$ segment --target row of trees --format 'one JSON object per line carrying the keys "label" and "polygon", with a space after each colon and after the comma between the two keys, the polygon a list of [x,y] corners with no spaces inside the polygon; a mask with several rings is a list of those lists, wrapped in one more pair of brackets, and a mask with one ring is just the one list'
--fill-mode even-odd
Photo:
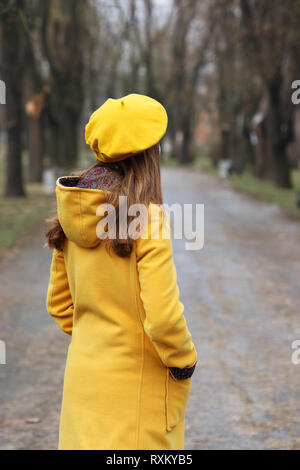
{"label": "row of trees", "polygon": [[77,143],[83,141],[82,127],[91,111],[95,109],[108,97],[116,97],[133,92],[146,94],[163,102],[168,109],[169,119],[168,135],[171,146],[171,156],[183,162],[191,162],[197,154],[195,131],[202,113],[206,110],[212,126],[211,155],[215,164],[222,158],[231,158],[236,169],[241,171],[249,164],[258,177],[274,180],[278,186],[291,187],[290,168],[298,162],[291,152],[291,143],[296,141],[295,119],[297,108],[291,101],[291,82],[300,77],[299,45],[300,33],[300,0],[173,0],[162,2],[146,0],[0,0],[0,78],[6,82],[7,99],[4,129],[7,136],[7,173],[6,196],[24,195],[22,167],[22,149],[27,148],[29,157],[29,180],[40,181],[46,156],[52,165],[75,166],[80,148]]}
{"label": "row of trees", "polygon": [[6,196],[19,196],[24,195],[22,167],[22,149],[27,148],[29,152],[29,181],[41,181],[44,158],[46,153],[53,163],[74,165],[78,151],[78,126],[84,100],[84,53],[90,39],[88,27],[88,15],[94,5],[88,0],[44,1],[9,0],[1,3],[1,74],[6,84],[6,107],[5,129],[7,133],[7,165]]}
{"label": "row of trees", "polygon": [[246,164],[250,163],[256,176],[274,181],[279,187],[291,187],[290,171],[292,163],[291,143],[296,139],[295,128],[296,106],[291,102],[292,82],[300,76],[300,2],[296,0],[275,0],[271,2],[267,0],[226,0],[218,2],[218,25],[214,42],[214,59],[216,66],[218,85],[218,114],[223,152],[232,156],[238,169],[243,169]]}

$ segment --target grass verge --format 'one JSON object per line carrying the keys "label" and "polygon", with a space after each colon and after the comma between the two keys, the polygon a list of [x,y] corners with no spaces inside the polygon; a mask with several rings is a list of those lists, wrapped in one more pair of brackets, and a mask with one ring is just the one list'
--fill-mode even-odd
{"label": "grass verge", "polygon": [[[298,169],[292,171],[293,189],[287,189],[279,188],[270,182],[259,179],[253,176],[249,170],[240,175],[235,174],[228,178],[226,181],[230,182],[233,188],[236,188],[264,201],[272,204],[276,204],[283,209],[289,214],[300,218],[300,210],[296,204],[296,193],[300,191],[300,170]],[[191,164],[185,166],[205,172],[213,175],[218,176],[218,171],[212,164],[210,159],[205,156],[200,156]],[[163,159],[163,164],[167,166],[175,166],[180,164],[170,158]]]}
{"label": "grass verge", "polygon": [[15,241],[37,223],[49,215],[53,206],[54,198],[55,197],[43,194],[40,185],[29,185],[26,187],[27,195],[25,198],[0,198],[0,253],[12,247]]}
{"label": "grass verge", "polygon": [[254,177],[250,172],[246,172],[241,175],[233,175],[230,179],[232,186],[251,194],[268,203],[276,204],[290,214],[300,218],[300,210],[296,204],[296,194],[300,189],[300,170],[296,170],[292,172],[293,188],[289,189],[279,188],[270,182],[264,181]]}
{"label": "grass verge", "polygon": [[4,160],[4,151],[0,148],[0,188],[1,192],[0,201],[0,254],[12,247],[16,240],[27,232],[37,223],[43,220],[51,211],[54,205],[54,195],[44,195],[41,184],[26,184],[26,198],[6,198],[2,197],[4,184],[4,173],[5,169]]}

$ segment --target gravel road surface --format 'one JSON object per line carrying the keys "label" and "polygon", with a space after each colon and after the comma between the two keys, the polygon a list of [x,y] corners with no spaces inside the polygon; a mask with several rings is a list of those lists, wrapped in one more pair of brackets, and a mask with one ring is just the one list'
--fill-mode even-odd
{"label": "gravel road surface", "polygon": [[[292,363],[292,342],[300,337],[300,223],[286,216],[277,207],[260,202],[230,188],[228,183],[219,181],[212,176],[184,169],[163,169],[163,182],[165,203],[205,204],[205,247],[199,251],[186,251],[184,240],[174,240],[174,255],[186,318],[198,351],[199,361],[194,375],[186,419],[185,449],[300,449],[300,366]],[[45,301],[49,272],[50,254],[43,246],[42,225],[22,239],[0,263],[0,339],[6,341],[7,365],[0,365],[0,449],[56,449],[64,364],[69,338],[58,329],[45,310]]]}

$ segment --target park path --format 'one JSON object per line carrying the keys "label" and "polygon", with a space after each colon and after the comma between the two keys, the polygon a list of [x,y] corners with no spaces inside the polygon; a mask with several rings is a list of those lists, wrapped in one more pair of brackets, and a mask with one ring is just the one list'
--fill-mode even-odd
{"label": "park path", "polygon": [[[184,240],[174,240],[174,252],[182,300],[185,305],[185,315],[198,351],[199,360],[193,379],[186,420],[185,449],[300,449],[300,365],[293,365],[291,358],[293,341],[300,338],[300,224],[282,213],[277,207],[259,202],[231,189],[228,183],[219,181],[212,176],[184,169],[163,169],[163,182],[165,203],[205,203],[205,245],[201,251],[185,251]],[[43,248],[42,227],[38,227],[0,263],[0,339],[5,340],[7,347],[7,365],[0,367],[0,449],[56,449],[64,364],[69,338],[60,332],[46,312],[44,306],[49,273],[50,254]]]}

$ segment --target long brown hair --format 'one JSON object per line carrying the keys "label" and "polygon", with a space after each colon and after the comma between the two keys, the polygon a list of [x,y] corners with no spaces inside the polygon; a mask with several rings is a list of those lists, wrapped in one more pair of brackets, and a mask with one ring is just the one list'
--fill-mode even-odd
{"label": "long brown hair", "polygon": [[[106,202],[114,206],[116,213],[116,225],[117,231],[115,239],[106,238],[105,240],[98,242],[105,242],[109,251],[112,249],[118,256],[123,257],[130,256],[133,246],[134,241],[128,232],[125,239],[119,237],[119,196],[127,196],[127,208],[136,203],[143,204],[147,207],[150,203],[159,204],[163,203],[161,183],[160,164],[160,153],[159,144],[156,145],[138,154],[118,162],[108,163],[97,162],[90,168],[79,175],[81,178],[94,167],[106,165],[113,169],[118,170],[121,176],[121,182],[111,192],[107,192]],[[48,224],[48,228],[46,232],[47,241],[46,246],[51,249],[55,248],[61,251],[63,250],[65,235],[57,216],[47,220]],[[127,228],[134,216],[129,216],[127,210]]]}

